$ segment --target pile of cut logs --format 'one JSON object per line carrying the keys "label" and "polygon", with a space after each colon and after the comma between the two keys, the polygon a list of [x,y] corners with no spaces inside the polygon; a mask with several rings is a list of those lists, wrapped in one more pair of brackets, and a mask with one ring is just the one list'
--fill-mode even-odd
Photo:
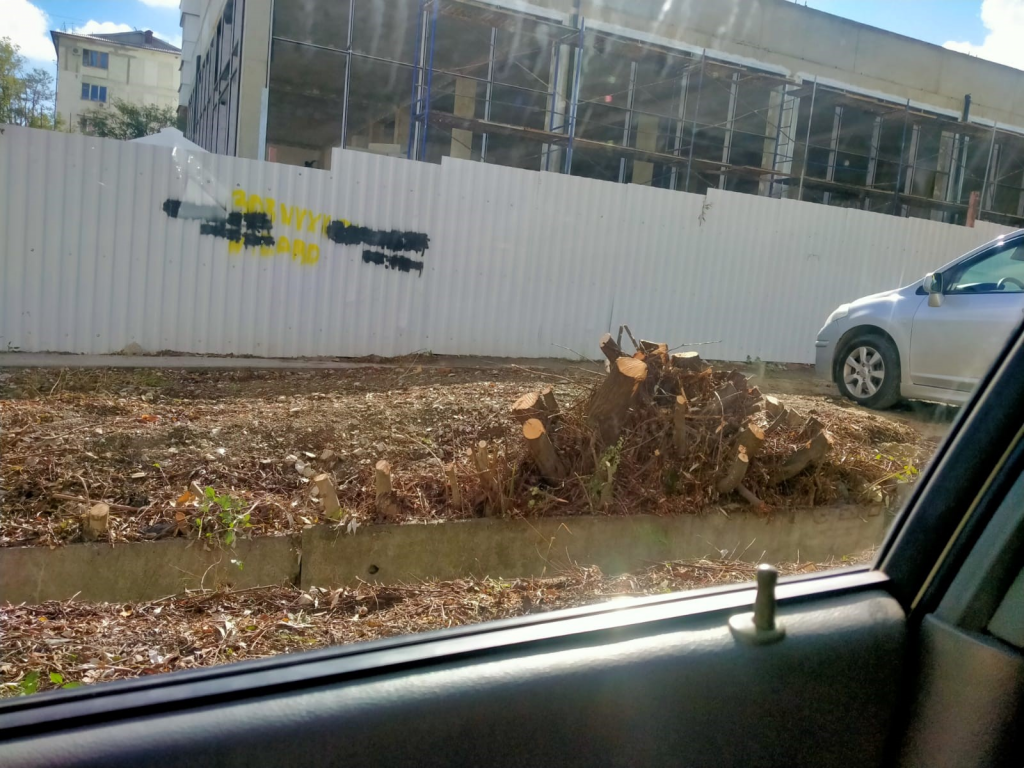
{"label": "pile of cut logs", "polygon": [[[693,351],[670,354],[667,344],[634,339],[635,354],[623,353],[619,341],[606,333],[598,344],[607,360],[607,375],[593,391],[562,413],[550,388],[521,396],[512,407],[513,416],[519,421],[532,464],[548,485],[560,485],[573,475],[597,477],[603,506],[612,498],[612,478],[620,456],[631,455],[640,467],[650,465],[641,455],[657,455],[661,464],[672,463],[687,477],[714,487],[707,497],[723,497],[735,493],[753,505],[762,506],[757,490],[779,485],[820,464],[832,446],[832,438],[817,418],[805,416],[751,386],[743,372],[715,370]],[[581,430],[567,429],[564,420],[570,412],[582,422]],[[776,433],[787,438],[769,440]],[[616,460],[608,459],[610,448]]]}

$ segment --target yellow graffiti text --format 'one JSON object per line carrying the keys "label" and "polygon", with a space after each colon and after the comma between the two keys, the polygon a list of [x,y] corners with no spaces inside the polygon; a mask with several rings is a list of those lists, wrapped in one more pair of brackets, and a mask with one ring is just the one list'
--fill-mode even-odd
{"label": "yellow graffiti text", "polygon": [[308,243],[303,240],[296,238],[290,240],[286,237],[279,237],[276,243],[276,251],[280,254],[290,254],[292,260],[304,265],[311,265],[315,264],[319,261],[320,253],[319,246],[315,243]]}

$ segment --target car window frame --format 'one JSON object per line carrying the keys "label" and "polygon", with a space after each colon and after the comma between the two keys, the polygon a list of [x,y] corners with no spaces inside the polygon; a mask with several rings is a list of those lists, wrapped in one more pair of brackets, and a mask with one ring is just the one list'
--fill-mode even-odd
{"label": "car window frame", "polygon": [[[943,278],[943,286],[942,291],[944,295],[955,296],[988,295],[1010,295],[1024,292],[1024,288],[1012,291],[996,290],[960,290],[950,287],[953,278],[959,279],[970,269],[1010,249],[1024,249],[1024,240],[1018,237],[1002,239],[994,244],[989,244],[982,252],[969,255],[941,271]],[[1024,260],[1021,260],[1021,268],[1024,273]]]}

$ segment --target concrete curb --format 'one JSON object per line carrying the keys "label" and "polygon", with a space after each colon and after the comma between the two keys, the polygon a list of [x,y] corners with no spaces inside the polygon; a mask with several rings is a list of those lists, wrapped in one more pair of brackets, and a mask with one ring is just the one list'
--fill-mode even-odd
{"label": "concrete curb", "polygon": [[100,602],[130,602],[157,599],[189,589],[295,584],[303,588],[347,586],[361,580],[390,584],[424,580],[472,577],[521,578],[552,575],[571,564],[596,565],[609,576],[669,560],[727,557],[752,562],[820,562],[865,551],[881,544],[892,517],[879,507],[840,507],[825,509],[794,509],[777,513],[770,522],[746,510],[700,516],[577,517],[524,520],[480,519],[429,525],[393,525],[364,527],[352,536],[330,527],[309,527],[298,537],[269,537],[239,541],[235,549],[205,551],[198,543],[177,540],[110,545],[78,544],[52,550],[32,547],[0,549],[0,601],[31,604],[51,600],[76,599]]}
{"label": "concrete curb", "polygon": [[105,544],[75,544],[60,548],[26,547],[0,549],[0,602],[36,604],[44,601],[76,599],[95,602],[131,602],[152,600],[190,590],[227,587],[241,589],[266,585],[294,584],[299,582],[300,557],[298,537],[266,537],[239,541],[234,549],[204,549],[200,542],[178,539],[155,542],[136,542],[112,546]]}

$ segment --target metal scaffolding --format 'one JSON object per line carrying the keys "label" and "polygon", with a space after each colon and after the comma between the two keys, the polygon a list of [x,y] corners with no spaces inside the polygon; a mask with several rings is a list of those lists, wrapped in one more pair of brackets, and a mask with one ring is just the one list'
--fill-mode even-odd
{"label": "metal scaffolding", "polygon": [[[470,0],[403,0],[386,6],[397,14],[415,4],[415,52],[410,63],[353,51],[353,24],[360,5],[350,5],[346,42],[336,49],[347,56],[340,144],[348,147],[353,109],[350,100],[353,57],[412,70],[409,102],[381,110],[382,116],[409,110],[406,158],[434,161],[459,147],[462,157],[700,193],[709,187],[958,222],[966,213],[970,192],[980,191],[982,214],[991,221],[1024,224],[1024,137],[993,125],[988,127],[857,93],[814,81],[806,82],[747,66],[589,29],[581,16],[565,23]],[[480,57],[461,64],[434,66],[439,29],[450,23],[481,29]],[[445,132],[437,141],[430,140],[433,128]],[[275,108],[272,76],[270,109]]]}

